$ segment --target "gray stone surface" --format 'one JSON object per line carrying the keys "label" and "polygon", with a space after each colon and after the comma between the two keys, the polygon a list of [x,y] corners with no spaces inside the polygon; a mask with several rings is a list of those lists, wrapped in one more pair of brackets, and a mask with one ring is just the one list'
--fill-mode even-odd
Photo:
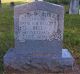
{"label": "gray stone surface", "polygon": [[70,5],[69,14],[78,14],[79,12],[79,0],[71,0]]}
{"label": "gray stone surface", "polygon": [[[6,69],[9,68],[13,68],[23,72],[26,72],[31,69],[31,70],[35,69],[35,71],[38,70],[44,71],[47,72],[47,71],[51,72],[56,71],[60,71],[60,68],[65,69],[63,68],[69,65],[71,69],[72,68],[74,61],[71,55],[68,51],[69,50],[64,49],[62,50],[63,35],[64,23],[64,10],[63,6],[58,5],[46,2],[38,1],[27,4],[24,4],[16,6],[15,5],[14,12],[14,24],[15,42],[15,48],[9,49],[5,56],[4,57],[4,66]],[[9,73],[9,69],[7,73],[7,74]],[[10,74],[12,74],[11,72]]]}
{"label": "gray stone surface", "polygon": [[[44,70],[46,69],[47,72],[48,70],[52,72],[56,69],[54,68],[61,68],[62,70],[67,67],[69,68],[73,68],[72,67],[74,63],[74,60],[72,56],[68,50],[66,49],[62,49],[62,57],[58,58],[55,58],[57,57],[46,55],[48,56],[43,55],[45,56],[35,56],[29,53],[27,53],[27,50],[19,50],[15,49],[17,50],[13,49],[10,49],[4,57],[4,62],[6,66],[9,66],[13,68],[23,72],[28,72],[26,71],[30,68]],[[57,69],[56,71],[58,71]]]}
{"label": "gray stone surface", "polygon": [[63,28],[64,20],[63,22],[64,16],[64,9],[63,7],[59,5],[53,4],[47,2],[43,2],[39,1],[40,2],[35,2],[28,4],[19,5],[14,8],[14,16],[15,32],[15,47],[22,48],[22,47],[27,50],[34,51],[38,51],[44,54],[46,52],[48,52],[48,49],[51,53],[52,51],[55,56],[56,54],[56,57],[61,55],[62,44],[63,38]]}
{"label": "gray stone surface", "polygon": [[80,8],[79,10],[79,16],[80,14]]}

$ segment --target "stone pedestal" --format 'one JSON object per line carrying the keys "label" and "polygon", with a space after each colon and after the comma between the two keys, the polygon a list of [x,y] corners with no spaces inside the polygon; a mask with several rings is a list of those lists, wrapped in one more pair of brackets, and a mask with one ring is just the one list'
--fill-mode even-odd
{"label": "stone pedestal", "polygon": [[73,70],[72,69],[74,65],[74,59],[73,58],[67,49],[62,49],[62,57],[57,58],[55,57],[48,57],[44,56],[42,59],[42,57],[38,57],[38,58],[34,56],[32,57],[30,57],[26,52],[28,51],[24,50],[20,50],[22,51],[14,49],[10,49],[4,57],[4,62],[5,74],[28,74],[26,73],[31,74],[48,74],[56,72],[61,72],[69,70]]}

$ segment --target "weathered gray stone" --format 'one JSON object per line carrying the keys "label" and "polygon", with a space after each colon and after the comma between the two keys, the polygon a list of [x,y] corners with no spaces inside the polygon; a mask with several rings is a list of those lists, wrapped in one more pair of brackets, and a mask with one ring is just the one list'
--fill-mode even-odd
{"label": "weathered gray stone", "polygon": [[[39,71],[43,72],[39,74],[46,72],[46,74],[54,72],[58,72],[63,71],[64,67],[68,69],[70,67],[70,69],[71,69],[74,63],[74,60],[69,52],[65,49],[62,50],[63,33],[64,25],[64,10],[63,6],[58,5],[46,2],[38,1],[27,4],[19,5],[15,6],[14,11],[14,22],[15,44],[15,48],[10,49],[4,57],[4,61],[5,73],[8,74],[17,74],[13,72],[15,71],[14,70],[20,71],[17,73],[21,72],[24,74],[28,72],[28,74],[29,74],[29,71],[31,71],[35,72],[31,74],[38,74],[37,72]],[[68,65],[68,68],[67,67]]]}
{"label": "weathered gray stone", "polygon": [[[59,71],[63,70],[64,68],[68,69],[69,67],[71,70],[74,63],[74,60],[70,53],[69,53],[67,49],[62,49],[62,57],[58,58],[57,58],[53,56],[54,57],[44,56],[46,55],[39,57],[40,56],[35,56],[29,53],[27,53],[27,50],[18,49],[20,50],[14,49],[10,49],[6,55],[4,57],[4,62],[6,66],[9,66],[13,68],[23,72],[27,72],[27,69],[32,68],[37,69],[41,69],[39,70],[45,71],[45,70],[50,72]],[[54,70],[57,69],[59,70]]]}
{"label": "weathered gray stone", "polygon": [[79,12],[79,0],[71,0],[70,5],[69,14],[78,14]]}
{"label": "weathered gray stone", "polygon": [[80,13],[80,8],[79,10],[79,15]]}
{"label": "weathered gray stone", "polygon": [[61,56],[62,43],[63,37],[63,18],[64,10],[62,6],[57,5],[45,2],[33,2],[33,3],[21,5],[15,7],[14,10],[15,12],[14,13],[15,17],[14,15],[15,31],[15,47],[22,48],[26,49],[31,52],[32,51],[34,51],[34,54],[36,50],[36,52],[44,54],[44,53],[53,52],[51,53],[57,56],[55,57],[60,56]]}

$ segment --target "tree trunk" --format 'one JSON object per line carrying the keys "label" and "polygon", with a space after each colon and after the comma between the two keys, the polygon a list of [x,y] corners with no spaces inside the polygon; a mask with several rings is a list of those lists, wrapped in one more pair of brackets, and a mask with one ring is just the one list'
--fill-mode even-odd
{"label": "tree trunk", "polygon": [[0,8],[1,6],[1,0],[0,1]]}

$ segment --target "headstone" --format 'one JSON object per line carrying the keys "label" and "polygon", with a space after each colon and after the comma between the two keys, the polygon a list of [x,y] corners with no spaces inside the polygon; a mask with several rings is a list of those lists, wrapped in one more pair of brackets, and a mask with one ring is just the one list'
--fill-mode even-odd
{"label": "headstone", "polygon": [[80,8],[79,10],[79,15],[80,13]]}
{"label": "headstone", "polygon": [[64,67],[70,66],[68,67],[72,68],[74,61],[73,57],[71,55],[68,51],[67,49],[62,49],[63,36],[64,22],[64,10],[63,6],[58,5],[46,2],[38,1],[30,3],[15,6],[14,11],[14,22],[15,44],[15,48],[11,48],[4,57],[4,63],[5,73],[8,74],[49,74],[55,71],[63,71]]}
{"label": "headstone", "polygon": [[69,14],[78,14],[79,12],[79,0],[71,0],[70,5]]}

